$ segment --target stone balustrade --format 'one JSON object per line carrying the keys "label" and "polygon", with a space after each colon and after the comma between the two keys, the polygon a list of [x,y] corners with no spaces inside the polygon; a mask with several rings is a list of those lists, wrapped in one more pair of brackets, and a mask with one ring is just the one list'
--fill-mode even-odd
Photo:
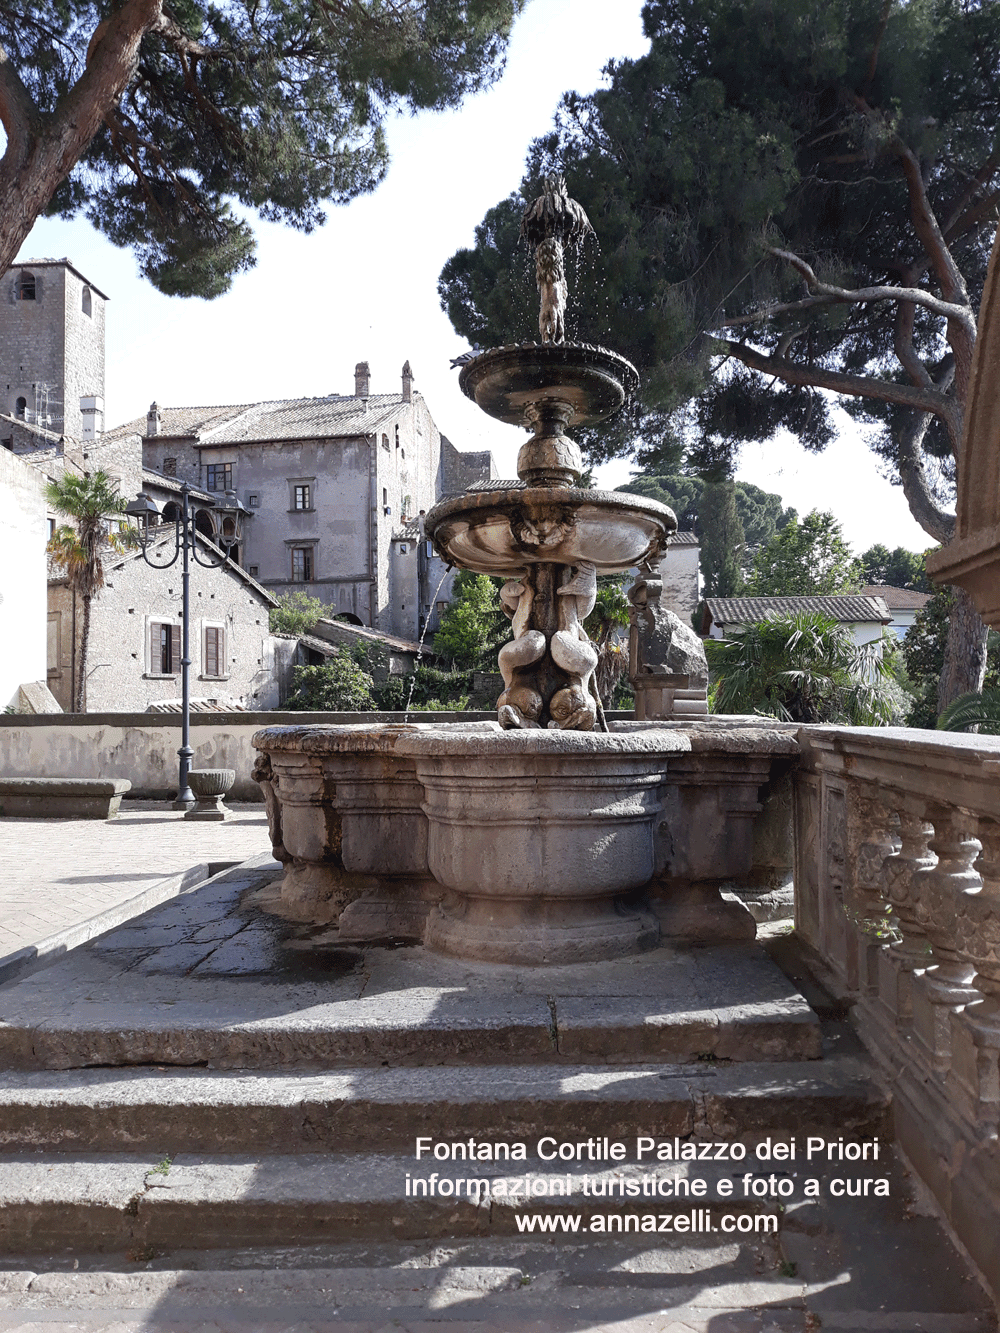
{"label": "stone balustrade", "polygon": [[893,729],[815,727],[800,732],[801,760],[795,777],[796,925],[819,975],[833,992],[851,1003],[852,1022],[893,1089],[895,1129],[901,1144],[994,1289],[1000,1289],[1000,1251],[995,1242],[1000,1182],[1000,738]]}

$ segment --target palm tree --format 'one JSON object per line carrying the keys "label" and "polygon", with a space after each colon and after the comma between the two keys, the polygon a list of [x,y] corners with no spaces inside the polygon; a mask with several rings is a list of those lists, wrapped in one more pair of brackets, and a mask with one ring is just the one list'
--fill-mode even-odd
{"label": "palm tree", "polygon": [[976,726],[981,734],[1000,735],[1000,690],[986,690],[981,693],[966,693],[955,699],[939,716],[936,723],[938,729],[953,731],[964,731]]}
{"label": "palm tree", "polygon": [[115,517],[125,513],[126,500],[118,494],[118,483],[102,471],[80,476],[66,472],[59,480],[50,481],[46,489],[47,501],[58,512],[73,521],[56,528],[47,546],[53,567],[65,571],[70,587],[82,598],[83,607],[79,669],[75,686],[74,712],[83,712],[92,599],[104,584],[103,556],[106,552],[121,553],[134,543],[127,532],[119,530]]}
{"label": "palm tree", "polygon": [[900,701],[879,643],[857,645],[849,632],[837,622],[819,613],[800,613],[749,624],[725,640],[706,639],[706,651],[714,679],[713,711],[717,713],[754,713],[802,723],[839,722],[854,725],[889,725],[898,719]]}

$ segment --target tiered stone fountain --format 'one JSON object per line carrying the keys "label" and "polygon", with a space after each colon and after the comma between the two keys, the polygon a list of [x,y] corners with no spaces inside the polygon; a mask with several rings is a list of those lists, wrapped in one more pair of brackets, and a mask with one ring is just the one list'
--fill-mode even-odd
{"label": "tiered stone fountain", "polygon": [[519,484],[491,484],[434,506],[424,523],[441,556],[451,564],[507,578],[500,595],[514,634],[498,655],[504,683],[495,724],[267,728],[255,737],[277,853],[287,866],[273,909],[299,920],[336,924],[339,940],[405,938],[452,956],[487,961],[544,964],[609,958],[656,947],[662,931],[674,938],[753,938],[754,923],[744,909],[719,897],[719,884],[750,871],[753,816],[774,755],[794,748],[790,738],[748,726],[692,736],[692,728],[639,724],[608,730],[594,680],[597,652],[582,625],[595,604],[598,574],[654,565],[677,521],[669,508],[641,497],[579,488],[582,458],[566,427],[596,423],[619,410],[639,381],[634,366],[607,348],[565,342],[565,250],[590,232],[590,223],[559,177],[549,177],[544,194],[525,213],[521,235],[535,248],[542,342],[485,351],[463,366],[460,385],[487,413],[533,431],[518,459]]}

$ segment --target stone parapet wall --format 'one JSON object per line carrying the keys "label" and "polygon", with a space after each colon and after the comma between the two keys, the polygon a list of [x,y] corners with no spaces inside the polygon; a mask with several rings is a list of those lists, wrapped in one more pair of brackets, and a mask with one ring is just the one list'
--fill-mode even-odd
{"label": "stone parapet wall", "polygon": [[815,727],[800,730],[801,762],[795,774],[796,925],[826,985],[850,1006],[852,1024],[880,1065],[891,1093],[895,1133],[913,1166],[931,1190],[957,1236],[979,1266],[995,1297],[1000,1293],[1000,1254],[995,1241],[1000,1205],[1000,787],[1000,737],[894,729]]}
{"label": "stone parapet wall", "polygon": [[[0,719],[0,777],[83,777],[128,778],[132,783],[131,797],[164,798],[176,794],[181,726],[180,714],[153,715],[141,712],[67,715],[13,716]],[[238,777],[230,798],[237,801],[262,801],[260,786],[250,777],[255,755],[250,738],[264,726],[287,725],[403,721],[403,713],[387,713],[216,712],[191,715],[193,767],[234,768]],[[483,713],[411,713],[412,720],[455,721],[495,720],[495,712]]]}

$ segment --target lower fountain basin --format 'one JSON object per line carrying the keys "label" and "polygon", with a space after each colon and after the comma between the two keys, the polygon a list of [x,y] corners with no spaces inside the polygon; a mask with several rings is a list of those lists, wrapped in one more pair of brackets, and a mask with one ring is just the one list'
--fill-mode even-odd
{"label": "lower fountain basin", "polygon": [[329,926],[336,942],[418,942],[441,954],[485,962],[541,965],[614,959],[655,947],[661,938],[707,941],[752,938],[755,924],[743,908],[719,898],[722,885],[745,882],[754,861],[753,825],[775,761],[785,770],[797,751],[795,728],[757,718],[725,718],[694,724],[612,723],[612,732],[502,731],[495,723],[272,727],[256,732],[252,742],[262,753],[254,772],[264,791],[274,854],[285,866],[284,880],[260,906],[287,918]]}
{"label": "lower fountain basin", "polygon": [[515,578],[533,564],[549,562],[569,566],[592,563],[599,573],[616,573],[660,555],[678,524],[672,509],[655,501],[625,493],[566,487],[508,487],[475,491],[440,502],[425,517],[425,531],[445,561],[484,574]]}

